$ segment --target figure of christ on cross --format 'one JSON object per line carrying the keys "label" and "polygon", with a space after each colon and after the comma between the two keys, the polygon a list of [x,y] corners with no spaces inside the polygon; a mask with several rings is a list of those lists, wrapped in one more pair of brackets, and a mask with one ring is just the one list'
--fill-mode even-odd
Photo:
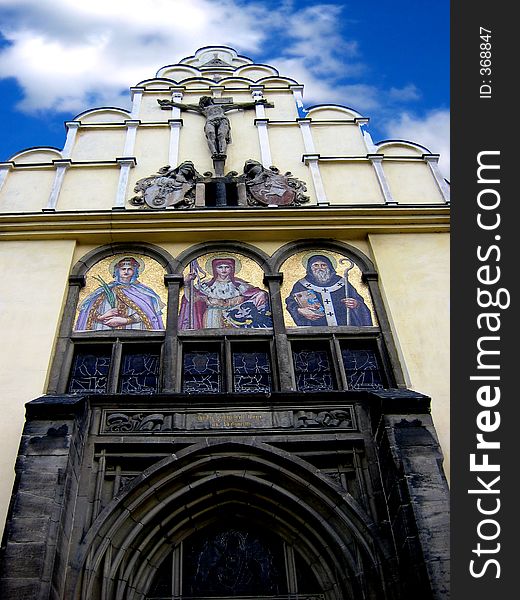
{"label": "figure of christ on cross", "polygon": [[178,103],[171,100],[157,100],[162,109],[178,108],[182,111],[190,111],[195,112],[205,117],[206,121],[204,127],[204,131],[211,154],[212,158],[218,158],[225,157],[228,143],[231,143],[231,129],[229,120],[224,113],[237,109],[250,109],[259,104],[271,108],[275,106],[269,103],[264,99],[246,103],[236,103],[230,102],[216,103],[214,99],[208,96],[202,96],[197,104],[188,104]]}

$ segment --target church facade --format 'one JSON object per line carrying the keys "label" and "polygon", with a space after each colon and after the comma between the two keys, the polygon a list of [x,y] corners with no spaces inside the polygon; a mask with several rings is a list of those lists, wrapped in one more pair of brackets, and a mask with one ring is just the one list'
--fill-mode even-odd
{"label": "church facade", "polygon": [[417,143],[395,140],[375,144],[368,132],[368,118],[343,105],[305,106],[302,84],[227,47],[206,47],[131,88],[132,109],[93,108],[68,121],[64,149],[36,148],[22,151],[0,166],[0,211],[4,349],[2,353],[2,519],[5,523],[0,572],[1,598],[81,600],[168,599],[388,600],[449,598],[448,495],[449,437],[449,187],[437,168],[438,157]]}

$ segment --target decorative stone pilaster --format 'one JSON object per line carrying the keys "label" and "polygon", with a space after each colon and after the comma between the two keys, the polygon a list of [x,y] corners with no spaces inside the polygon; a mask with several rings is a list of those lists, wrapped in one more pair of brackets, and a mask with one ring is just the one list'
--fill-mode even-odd
{"label": "decorative stone pilaster", "polygon": [[180,289],[183,282],[183,276],[176,274],[168,274],[164,276],[164,282],[168,290],[167,320],[163,350],[163,356],[164,364],[169,365],[168,369],[164,369],[163,378],[163,389],[164,393],[172,393],[176,391],[175,386],[176,386],[175,375],[178,371],[177,364],[179,357],[177,340],[179,304]]}
{"label": "decorative stone pilaster", "polygon": [[443,458],[429,411],[429,398],[411,390],[381,390],[372,392],[375,423],[376,412],[380,414],[379,425],[375,436],[383,478],[389,516],[398,555],[404,596],[412,598],[428,598],[432,600],[447,600],[449,596],[450,563],[449,532],[449,491],[442,467]]}
{"label": "decorative stone pilaster", "polygon": [[[266,118],[265,107],[261,104],[257,104],[255,108],[256,116],[255,121],[255,125],[257,128],[259,140],[261,157],[261,161],[264,167],[269,168],[272,164],[272,158],[269,141],[268,132],[268,119]],[[251,86],[251,91],[253,99],[256,102],[263,99],[263,86]]]}
{"label": "decorative stone pilaster", "polygon": [[311,118],[298,118],[297,121],[299,124],[304,144],[305,152],[309,154],[316,154],[316,150],[312,136],[311,129]]}
{"label": "decorative stone pilaster", "polygon": [[444,200],[447,204],[450,204],[450,188],[443,176],[438,166],[439,156],[438,154],[426,154],[422,156],[429,166],[438,187],[441,193]]}
{"label": "decorative stone pilaster", "polygon": [[8,161],[10,162],[4,162],[0,163],[0,190],[1,190],[7,178],[8,173],[9,173],[14,166],[14,162]]}
{"label": "decorative stone pilaster", "polygon": [[299,124],[304,144],[306,154],[303,157],[304,162],[309,166],[317,200],[317,205],[328,206],[329,204],[325,191],[319,167],[319,155],[316,151],[311,131],[311,119],[305,118],[298,118],[297,121]]}
{"label": "decorative stone pilaster", "polygon": [[62,319],[56,343],[55,356],[50,373],[47,391],[47,394],[66,393],[67,385],[68,373],[64,373],[63,365],[71,364],[73,357],[73,344],[70,338],[70,333],[73,329],[80,292],[85,285],[85,277],[72,275],[69,278],[69,284],[67,296]]}
{"label": "decorative stone pilaster", "polygon": [[315,191],[318,206],[329,206],[329,205],[318,164],[321,155],[312,153],[313,154],[304,154],[302,158],[304,163],[309,167]]}
{"label": "decorative stone pilaster", "polygon": [[123,156],[128,157],[134,155],[135,144],[137,129],[140,124],[140,120],[126,120],[125,122],[127,129],[124,147],[123,152]]}
{"label": "decorative stone pilaster", "polygon": [[67,130],[67,135],[65,144],[62,151],[62,156],[65,160],[71,158],[72,152],[75,142],[77,135],[78,130],[82,124],[78,121],[70,121],[65,123]]}
{"label": "decorative stone pilaster", "polygon": [[367,157],[371,162],[374,168],[378,182],[384,198],[384,202],[386,205],[395,206],[398,204],[392,194],[385,174],[382,165],[382,161],[384,157],[382,154],[367,154]]}
{"label": "decorative stone pilaster", "polygon": [[300,118],[305,118],[307,112],[304,107],[303,98],[303,85],[291,85],[290,88],[292,90],[297,110],[298,116]]}
{"label": "decorative stone pilaster", "polygon": [[131,119],[139,119],[141,105],[143,93],[144,90],[141,88],[131,88],[132,109],[131,114]]}
{"label": "decorative stone pilaster", "polygon": [[124,210],[130,170],[132,168],[136,165],[136,157],[123,157],[121,158],[117,158],[116,160],[120,166],[120,173],[118,185],[115,202],[112,208],[114,210]]}
{"label": "decorative stone pilaster", "polygon": [[367,128],[365,127],[369,124],[369,119],[365,117],[356,117],[355,121],[358,125],[360,127],[360,131],[362,135],[364,143],[367,149],[367,153],[371,154],[377,152],[377,149]]}
{"label": "decorative stone pilaster", "polygon": [[290,347],[286,331],[282,308],[281,291],[281,286],[283,279],[283,273],[278,273],[274,274],[264,274],[264,283],[268,287],[272,309],[273,326],[276,351],[276,360],[280,385],[280,391],[285,392],[294,391],[294,385],[292,375],[292,369],[289,361],[290,351]]}
{"label": "decorative stone pilaster", "polygon": [[211,89],[212,94],[213,98],[221,98],[222,96],[222,94],[225,90],[226,89],[222,86],[213,86]]}
{"label": "decorative stone pilaster", "polygon": [[71,159],[60,159],[52,161],[56,168],[55,177],[48,201],[47,206],[42,209],[43,212],[55,212],[58,200],[66,170],[71,166]]}
{"label": "decorative stone pilaster", "polygon": [[[175,168],[179,163],[179,153],[180,131],[183,124],[181,117],[181,113],[180,109],[176,107],[172,107],[171,112],[171,117],[168,121],[170,128],[170,136],[168,160],[168,164]],[[183,94],[179,91],[172,92],[172,101],[178,103],[182,102]]]}

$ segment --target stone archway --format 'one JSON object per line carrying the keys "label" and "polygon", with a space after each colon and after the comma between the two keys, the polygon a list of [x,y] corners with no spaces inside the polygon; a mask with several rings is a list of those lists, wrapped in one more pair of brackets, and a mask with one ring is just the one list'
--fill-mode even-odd
{"label": "stone archway", "polygon": [[343,492],[317,470],[304,461],[274,447],[252,440],[225,441],[214,439],[187,448],[155,465],[133,481],[100,515],[82,543],[68,582],[69,598],[95,600],[145,600],[160,567],[172,550],[195,533],[233,515],[243,522],[253,523],[279,537],[285,544],[296,547],[318,582],[325,600],[351,600],[359,598],[374,600],[396,598],[384,582],[393,581],[390,554],[376,527],[348,493]]}

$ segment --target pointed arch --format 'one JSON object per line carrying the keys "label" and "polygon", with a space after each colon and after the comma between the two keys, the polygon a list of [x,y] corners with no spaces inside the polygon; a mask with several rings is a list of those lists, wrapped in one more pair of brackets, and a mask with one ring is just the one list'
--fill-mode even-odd
{"label": "pointed arch", "polygon": [[259,248],[245,242],[239,242],[228,240],[223,241],[205,242],[191,246],[177,257],[179,268],[179,273],[182,273],[183,269],[193,260],[203,254],[220,251],[224,252],[241,254],[255,261],[262,269],[266,274],[270,274],[270,259],[268,255]]}
{"label": "pointed arch", "polygon": [[99,516],[81,544],[69,581],[70,598],[96,598],[96,590],[103,589],[101,596],[104,600],[124,598],[131,600],[144,599],[155,573],[172,548],[191,535],[226,515],[232,515],[267,526],[288,543],[296,544],[320,583],[326,600],[348,600],[361,597],[361,589],[368,590],[367,598],[391,598],[385,591],[383,582],[392,569],[390,549],[377,527],[353,498],[304,461],[284,451],[253,439],[235,440],[209,439],[184,449],[144,471],[111,502]]}
{"label": "pointed arch", "polygon": [[293,254],[306,250],[317,249],[327,249],[345,254],[353,258],[362,271],[364,276],[369,276],[377,278],[377,273],[371,260],[357,248],[349,244],[332,239],[304,239],[288,243],[277,250],[270,259],[270,266],[273,272],[278,272],[283,263]]}

